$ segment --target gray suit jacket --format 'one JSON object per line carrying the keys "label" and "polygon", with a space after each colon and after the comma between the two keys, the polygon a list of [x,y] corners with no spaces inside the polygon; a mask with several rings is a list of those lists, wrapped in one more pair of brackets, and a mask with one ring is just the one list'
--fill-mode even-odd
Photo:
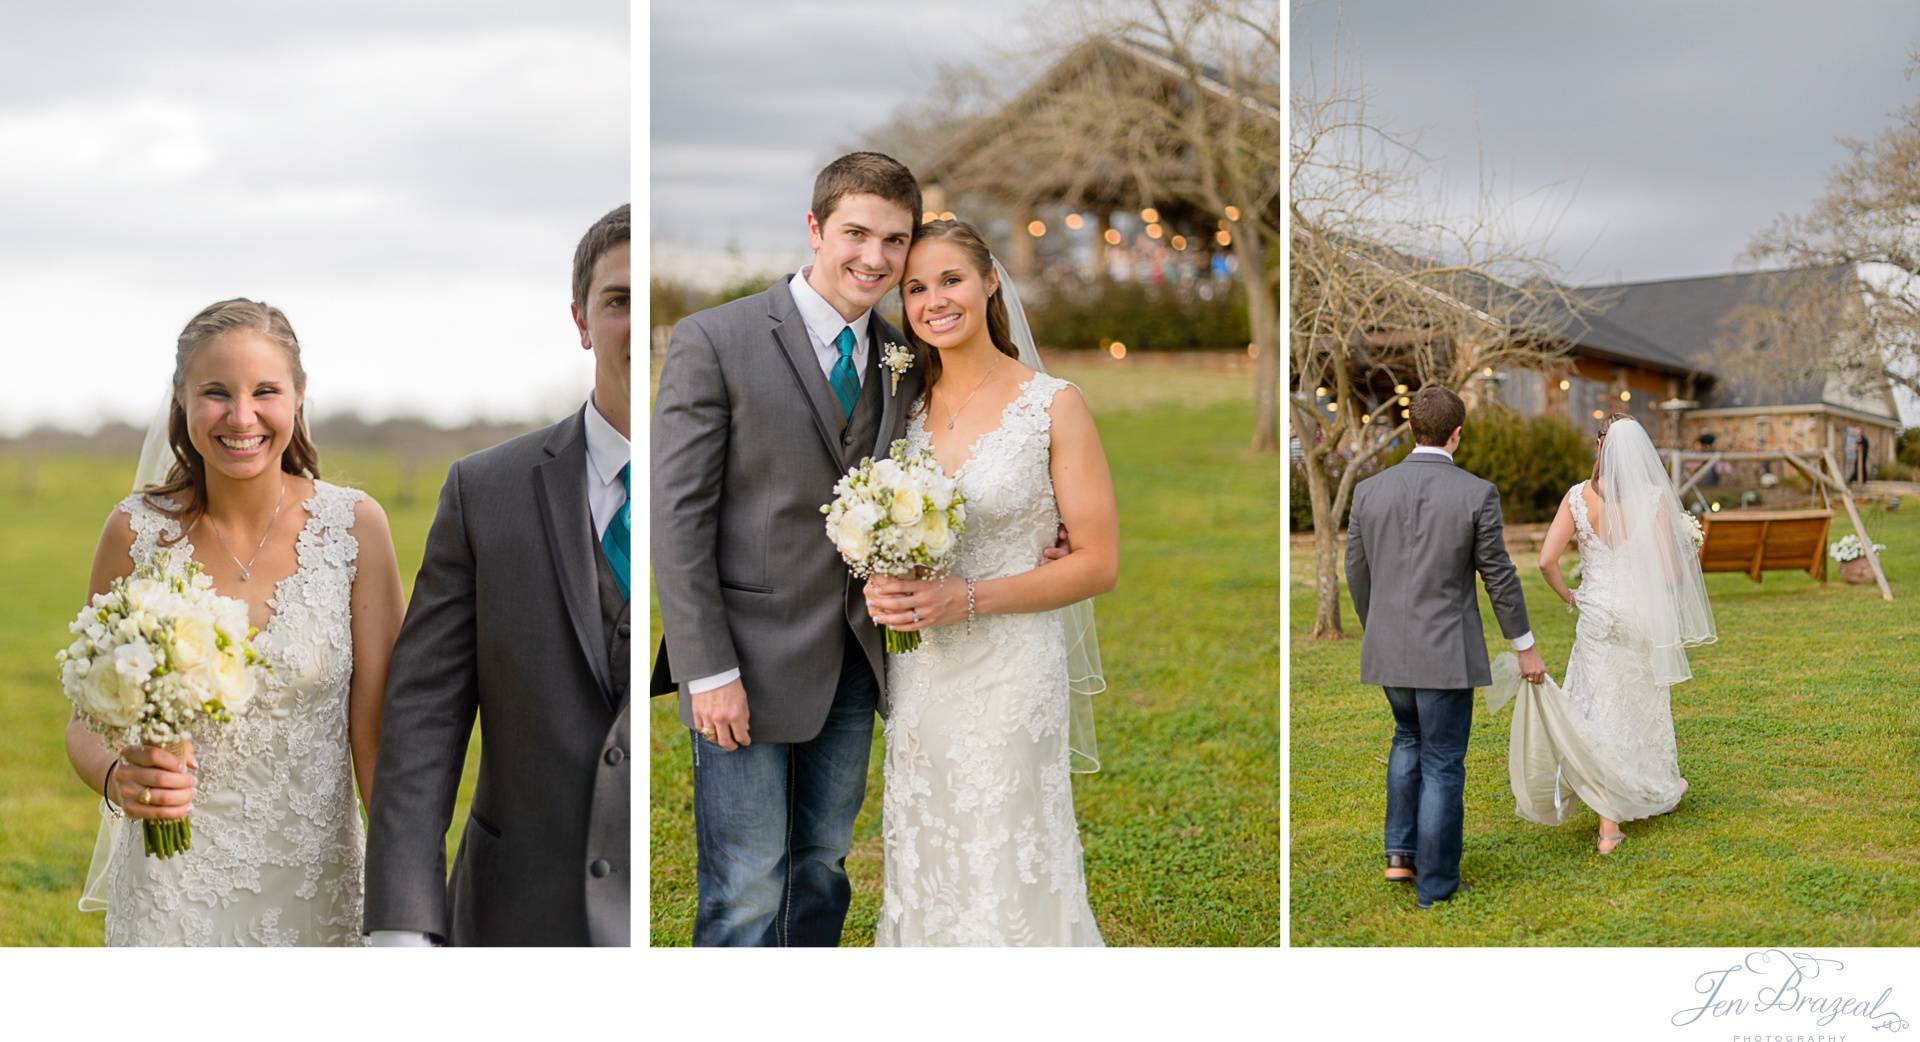
{"label": "gray suit jacket", "polygon": [[1346,555],[1347,584],[1364,631],[1360,681],[1369,685],[1437,689],[1481,687],[1491,684],[1483,627],[1473,584],[1476,571],[1484,583],[1503,635],[1512,640],[1530,631],[1521,583],[1504,547],[1498,488],[1441,457],[1422,452],[1360,483],[1354,491]]}
{"label": "gray suit jacket", "polygon": [[[888,707],[881,635],[867,616],[862,592],[827,537],[820,508],[833,499],[833,486],[860,458],[883,454],[906,429],[907,413],[923,386],[920,360],[893,386],[892,373],[869,368],[884,395],[878,438],[871,444],[854,444],[787,285],[788,276],[769,289],[687,317],[674,327],[662,372],[650,432],[651,562],[664,633],[651,684],[655,694],[680,689],[680,721],[693,725],[686,682],[740,668],[749,703],[751,735],[756,742],[802,742],[817,735],[834,700],[847,634],[858,640],[880,685],[882,714]],[[874,313],[868,335],[873,359],[888,342],[905,345],[907,340]]]}
{"label": "gray suit jacket", "polygon": [[[630,736],[628,705],[614,694],[597,583],[595,542],[586,489],[585,410],[569,419],[457,461],[447,475],[392,662],[370,813],[364,928],[423,931],[455,945],[626,945],[630,943]],[[476,714],[482,723],[483,745],[471,810],[449,880],[443,849]]]}

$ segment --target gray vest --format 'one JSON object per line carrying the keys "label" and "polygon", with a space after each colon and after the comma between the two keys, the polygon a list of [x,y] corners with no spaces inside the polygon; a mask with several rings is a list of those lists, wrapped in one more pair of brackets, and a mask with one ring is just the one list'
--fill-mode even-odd
{"label": "gray vest", "polygon": [[[843,470],[849,469],[872,453],[873,446],[879,434],[885,387],[884,380],[891,379],[891,374],[883,372],[878,363],[880,344],[869,334],[869,361],[860,396],[850,419],[841,429],[839,450]],[[823,503],[831,498],[829,489],[823,496]]]}
{"label": "gray vest", "polygon": [[626,702],[629,696],[630,670],[630,599],[622,594],[605,552],[596,550],[595,556],[604,640],[607,650],[613,699],[616,706]]}

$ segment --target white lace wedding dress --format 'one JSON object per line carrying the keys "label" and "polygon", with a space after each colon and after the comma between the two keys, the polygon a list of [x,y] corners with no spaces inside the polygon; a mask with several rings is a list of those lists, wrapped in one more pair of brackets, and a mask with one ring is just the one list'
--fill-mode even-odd
{"label": "white lace wedding dress", "polygon": [[[1059,612],[988,616],[923,631],[919,649],[886,660],[892,706],[885,728],[883,821],[884,890],[875,943],[885,945],[1089,946],[1102,944],[1086,893],[1069,769],[1069,698],[1066,639]],[[1050,473],[1050,402],[1068,382],[1037,373],[1005,409],[998,427],[981,436],[955,476],[968,510],[952,575],[987,580],[1031,570],[1056,540],[1058,517]],[[923,415],[915,414],[907,438],[919,450],[930,446]]]}
{"label": "white lace wedding dress", "polygon": [[[1538,724],[1515,712],[1513,763],[1532,763],[1543,776],[1550,766],[1557,778],[1540,777],[1532,787],[1537,794],[1569,789],[1598,813],[1622,823],[1672,811],[1688,788],[1679,769],[1669,687],[1656,677],[1650,643],[1633,618],[1635,598],[1612,547],[1594,530],[1582,481],[1567,494],[1582,565],[1575,638],[1558,704],[1541,704]],[[1569,799],[1528,798],[1521,792],[1521,815],[1552,825],[1568,819],[1575,809]]]}
{"label": "white lace wedding dress", "polygon": [[[273,616],[255,643],[275,667],[250,712],[214,729],[195,744],[199,770],[192,819],[192,849],[165,860],[144,856],[139,823],[131,818],[115,825],[123,831],[108,871],[107,945],[361,945],[364,839],[348,742],[348,686],[353,663],[349,600],[356,570],[357,544],[350,531],[361,492],[316,481],[314,495],[302,504],[310,517],[297,540],[297,570],[278,585],[269,603]],[[165,549],[176,568],[193,553],[189,541],[160,545],[178,534],[178,524],[134,495],[121,502],[136,536],[130,553],[136,564]]]}

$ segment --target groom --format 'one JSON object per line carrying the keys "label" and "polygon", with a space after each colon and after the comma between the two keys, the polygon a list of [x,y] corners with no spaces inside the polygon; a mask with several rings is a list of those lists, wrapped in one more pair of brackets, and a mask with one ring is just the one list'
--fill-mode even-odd
{"label": "groom", "polygon": [[921,213],[921,193],[909,169],[886,155],[859,151],[834,160],[816,177],[807,224],[814,260],[762,292],[692,315],[674,327],[661,375],[651,431],[651,555],[664,634],[651,683],[654,694],[679,691],[679,715],[692,740],[699,897],[692,939],[697,946],[830,946],[838,943],[852,892],[843,866],[866,785],[874,712],[887,712],[882,639],[868,617],[863,594],[826,536],[821,510],[841,475],[866,456],[883,456],[903,431],[923,381],[918,364],[895,380],[879,363],[885,345],[907,343],[873,308],[899,280]]}
{"label": "groom", "polygon": [[1530,630],[1521,584],[1505,550],[1498,488],[1453,464],[1453,455],[1461,439],[1466,408],[1451,390],[1428,385],[1414,394],[1409,409],[1416,446],[1403,462],[1360,483],[1354,491],[1346,553],[1347,583],[1362,627],[1361,682],[1383,687],[1396,723],[1388,764],[1385,838],[1386,880],[1416,884],[1417,907],[1424,910],[1471,887],[1459,881],[1463,820],[1464,762],[1473,707],[1473,688],[1490,685],[1491,677],[1473,579],[1478,572],[1503,633],[1518,654],[1522,675],[1537,683],[1546,671]]}
{"label": "groom", "polygon": [[[364,925],[377,945],[629,945],[630,932],[629,586],[630,582],[629,206],[623,205],[596,221],[578,244],[573,263],[573,316],[582,346],[594,354],[594,390],[582,409],[561,422],[455,462],[446,478],[391,665],[370,810]],[[484,731],[477,786],[449,881],[443,846],[477,713]]]}

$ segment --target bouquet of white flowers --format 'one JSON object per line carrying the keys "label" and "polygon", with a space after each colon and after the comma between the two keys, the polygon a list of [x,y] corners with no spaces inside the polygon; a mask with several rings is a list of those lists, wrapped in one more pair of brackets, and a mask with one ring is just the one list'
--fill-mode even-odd
{"label": "bouquet of white flowers", "polygon": [[1685,510],[1678,513],[1681,531],[1686,535],[1696,550],[1703,546],[1705,537],[1702,525],[1696,516]]}
{"label": "bouquet of white flowers", "polygon": [[[943,572],[951,561],[958,535],[964,531],[965,503],[953,480],[944,474],[929,451],[910,452],[906,440],[894,441],[887,459],[865,459],[834,485],[835,501],[821,508],[826,517],[826,533],[854,574],[864,579],[876,574],[900,576]],[[886,650],[891,653],[910,652],[921,643],[918,632],[898,633],[885,629]]]}
{"label": "bouquet of white flowers", "polygon": [[[188,562],[182,574],[168,575],[163,552],[95,596],[68,627],[76,640],[56,655],[63,691],[88,729],[116,746],[136,743],[179,748],[204,723],[225,722],[248,708],[261,686],[256,670],[270,668],[254,648],[246,603],[213,593],[211,580],[196,562]],[[190,820],[160,821],[144,820],[147,855],[165,858],[191,848]]]}
{"label": "bouquet of white flowers", "polygon": [[[1865,557],[1865,550],[1857,535],[1849,534],[1829,546],[1829,556],[1838,563],[1845,563]],[[1873,543],[1873,549],[1876,555],[1886,550],[1885,544]]]}

